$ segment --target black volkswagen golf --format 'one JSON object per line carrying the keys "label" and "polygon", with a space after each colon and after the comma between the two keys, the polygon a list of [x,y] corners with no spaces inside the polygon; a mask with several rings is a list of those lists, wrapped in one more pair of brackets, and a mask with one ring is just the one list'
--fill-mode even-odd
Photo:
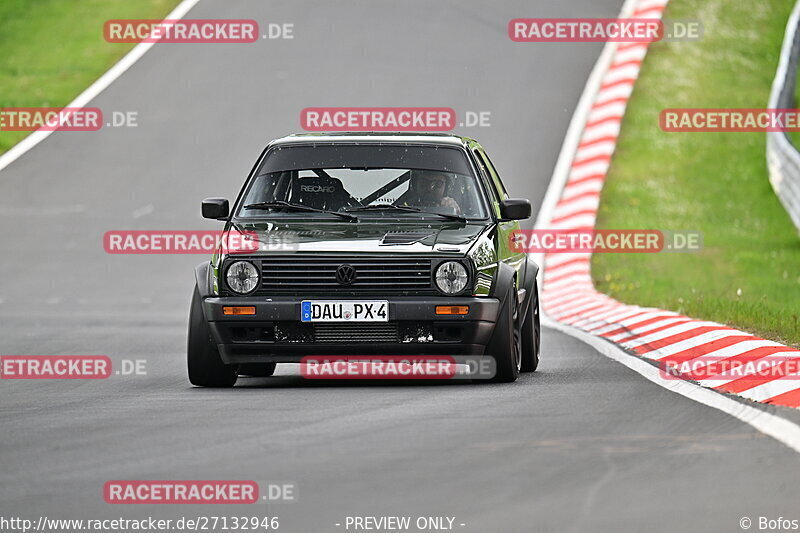
{"label": "black volkswagen golf", "polygon": [[270,376],[278,363],[299,363],[305,355],[382,357],[404,355],[493,357],[493,382],[512,382],[520,372],[534,371],[538,365],[540,338],[537,264],[511,244],[512,234],[531,213],[529,200],[511,198],[483,148],[473,139],[444,134],[294,134],[267,144],[231,208],[228,199],[213,198],[202,201],[203,217],[225,221],[224,234],[248,246],[221,246],[211,260],[195,267],[196,285],[191,305],[188,339],[188,375],[193,385],[223,387],[233,386],[239,375]]}

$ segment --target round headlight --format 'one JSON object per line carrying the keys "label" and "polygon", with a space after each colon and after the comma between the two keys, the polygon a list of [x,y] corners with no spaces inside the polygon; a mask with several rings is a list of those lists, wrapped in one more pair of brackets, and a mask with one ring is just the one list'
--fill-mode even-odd
{"label": "round headlight", "polygon": [[437,287],[443,292],[447,294],[456,294],[464,290],[468,281],[468,274],[466,268],[461,263],[453,261],[448,261],[443,263],[437,268],[435,278]]}
{"label": "round headlight", "polygon": [[259,276],[258,271],[253,264],[245,261],[239,261],[232,264],[228,267],[226,279],[229,287],[235,292],[241,294],[246,294],[253,291],[257,287],[259,280]]}

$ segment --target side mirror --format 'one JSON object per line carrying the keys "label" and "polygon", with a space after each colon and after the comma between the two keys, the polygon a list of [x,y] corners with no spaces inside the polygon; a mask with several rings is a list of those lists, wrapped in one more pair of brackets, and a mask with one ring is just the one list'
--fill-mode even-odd
{"label": "side mirror", "polygon": [[530,218],[532,208],[529,200],[518,198],[511,198],[501,201],[500,206],[501,215],[504,220],[521,220]]}
{"label": "side mirror", "polygon": [[222,198],[208,198],[202,201],[202,217],[209,219],[223,219],[229,217],[229,203],[228,199]]}

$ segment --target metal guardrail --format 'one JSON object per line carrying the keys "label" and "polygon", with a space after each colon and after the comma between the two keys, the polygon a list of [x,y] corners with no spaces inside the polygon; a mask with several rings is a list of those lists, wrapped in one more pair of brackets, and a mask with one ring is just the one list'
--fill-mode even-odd
{"label": "metal guardrail", "polygon": [[[766,148],[770,182],[776,194],[796,226],[800,232],[800,153],[790,140],[786,132],[768,132]],[[800,22],[800,0],[798,0],[793,10],[786,28],[778,68],[772,85],[768,107],[772,109],[796,108],[795,92],[800,52],[800,33],[798,26]]]}

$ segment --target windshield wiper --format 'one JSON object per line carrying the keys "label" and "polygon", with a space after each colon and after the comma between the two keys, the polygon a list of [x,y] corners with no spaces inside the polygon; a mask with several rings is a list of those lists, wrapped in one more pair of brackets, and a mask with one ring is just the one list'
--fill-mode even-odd
{"label": "windshield wiper", "polygon": [[417,213],[427,215],[433,215],[461,222],[467,222],[467,219],[461,215],[424,211],[417,207],[387,204],[372,204],[370,205],[353,207],[344,209],[348,212],[358,212],[380,210],[396,210]]}
{"label": "windshield wiper", "polygon": [[329,214],[348,219],[349,220],[357,220],[356,216],[347,213],[329,210],[319,209],[305,205],[292,203],[280,200],[276,200],[274,201],[254,203],[243,206],[243,209],[281,209],[308,212],[315,212]]}
{"label": "windshield wiper", "polygon": [[407,206],[402,206],[390,204],[373,204],[369,205],[352,207],[345,208],[345,211],[350,212],[357,212],[379,210],[389,209],[390,210],[397,210],[418,213],[422,211],[418,208]]}
{"label": "windshield wiper", "polygon": [[430,215],[434,215],[460,222],[465,223],[468,221],[464,216],[455,214],[439,213],[437,212],[419,211],[422,214]]}

